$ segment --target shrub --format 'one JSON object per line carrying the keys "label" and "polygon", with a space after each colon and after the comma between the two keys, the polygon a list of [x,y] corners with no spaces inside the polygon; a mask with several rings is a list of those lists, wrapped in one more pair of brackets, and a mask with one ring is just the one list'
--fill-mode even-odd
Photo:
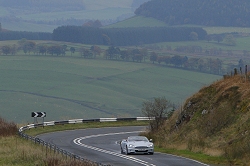
{"label": "shrub", "polygon": [[230,163],[234,161],[236,160],[234,159],[241,159],[241,160],[245,159],[249,161],[250,149],[250,144],[248,140],[249,140],[249,135],[248,138],[246,136],[245,140],[240,139],[236,141],[235,140],[231,142],[229,142],[230,146],[229,144],[224,150],[225,154],[225,156]]}
{"label": "shrub", "polygon": [[8,122],[2,118],[0,116],[0,137],[4,137],[9,136],[16,135],[18,130],[17,125],[13,122]]}

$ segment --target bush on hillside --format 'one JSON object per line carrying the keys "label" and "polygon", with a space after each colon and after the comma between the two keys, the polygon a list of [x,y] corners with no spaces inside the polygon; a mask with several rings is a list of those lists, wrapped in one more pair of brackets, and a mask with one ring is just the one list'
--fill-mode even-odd
{"label": "bush on hillside", "polygon": [[171,108],[173,108],[173,104],[164,97],[157,97],[159,98],[154,98],[153,101],[147,101],[143,102],[142,113],[146,116],[150,118],[153,117],[155,117],[155,119],[154,121],[150,121],[150,124],[149,122],[151,132],[153,132],[157,131],[163,126],[165,119],[171,117],[172,113],[173,113],[174,109]]}
{"label": "bush on hillside", "polygon": [[18,130],[17,125],[13,122],[8,122],[2,118],[0,116],[0,137],[4,137],[9,136],[16,135]]}

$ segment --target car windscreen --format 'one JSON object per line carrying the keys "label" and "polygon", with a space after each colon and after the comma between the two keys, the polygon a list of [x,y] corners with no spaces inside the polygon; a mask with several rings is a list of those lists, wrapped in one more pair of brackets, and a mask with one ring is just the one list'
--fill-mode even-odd
{"label": "car windscreen", "polygon": [[131,141],[147,141],[149,140],[145,137],[129,137],[128,140]]}

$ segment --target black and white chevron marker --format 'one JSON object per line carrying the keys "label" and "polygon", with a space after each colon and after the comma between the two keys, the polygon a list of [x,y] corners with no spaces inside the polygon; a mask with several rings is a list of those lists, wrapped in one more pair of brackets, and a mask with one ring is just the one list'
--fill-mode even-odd
{"label": "black and white chevron marker", "polygon": [[46,117],[46,112],[32,112],[31,116],[35,118],[36,117],[43,117],[41,118]]}

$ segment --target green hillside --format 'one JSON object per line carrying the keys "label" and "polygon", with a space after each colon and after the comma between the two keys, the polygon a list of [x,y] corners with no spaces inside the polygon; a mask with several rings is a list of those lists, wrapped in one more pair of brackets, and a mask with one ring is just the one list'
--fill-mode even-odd
{"label": "green hillside", "polygon": [[[45,11],[52,10],[50,11],[55,11],[55,9],[60,10],[78,10],[82,9],[87,10],[98,10],[107,8],[112,7],[128,8],[132,7],[135,2],[143,3],[147,0],[125,0],[121,1],[117,0],[108,0],[104,2],[105,1],[93,0],[71,0],[70,2],[67,0],[62,0],[59,2],[56,0],[35,0],[37,1],[29,0],[23,0],[18,2],[14,0],[0,0],[0,5],[4,7],[17,8],[21,10],[30,9],[34,10],[38,10],[37,12]],[[44,7],[49,7],[45,10]]]}
{"label": "green hillside", "polygon": [[103,20],[109,19],[116,20],[117,18],[118,17],[122,15],[133,15],[131,9],[132,8],[125,8],[127,7],[122,8],[118,7],[117,8],[113,7],[107,7],[109,8],[105,8],[96,10],[90,10],[70,11],[61,11],[49,13],[49,12],[38,13],[30,14],[24,14],[20,15],[21,18],[25,20],[36,20],[37,22],[42,21],[53,21],[57,19],[61,19],[67,21],[65,20],[70,19],[72,18],[78,20]]}
{"label": "green hillside", "polygon": [[153,65],[145,63],[134,63],[115,61],[109,61],[94,59],[84,59],[79,56],[75,57],[65,56],[67,57],[25,56],[0,56],[0,75],[1,79],[0,86],[0,103],[1,107],[0,114],[2,117],[19,123],[24,122],[32,122],[33,120],[30,116],[31,112],[36,111],[43,111],[47,112],[46,120],[56,120],[80,118],[117,117],[130,117],[141,116],[141,105],[143,101],[153,97],[164,96],[178,105],[185,101],[186,98],[205,85],[220,78],[219,76],[168,68]]}
{"label": "green hillside", "polygon": [[17,22],[19,23],[15,22],[3,21],[0,23],[2,24],[2,28],[5,29],[11,30],[14,31],[22,31],[39,32],[53,32],[54,29],[57,28],[57,25],[41,25],[35,23],[21,22]]}
{"label": "green hillside", "polygon": [[163,22],[153,18],[140,16],[135,16],[130,18],[129,18],[125,20],[118,22],[117,23],[106,26],[103,28],[118,28],[135,27],[164,27],[168,26],[167,24]]}
{"label": "green hillside", "polygon": [[[104,28],[114,28],[133,27],[167,27],[170,25],[166,23],[157,19],[150,17],[138,16],[134,16],[132,17],[127,19],[110,25],[105,26]],[[249,34],[250,32],[250,28],[246,27],[229,27],[207,26],[203,26],[188,24],[184,25],[180,25],[170,26],[173,27],[184,27],[182,26],[189,27],[201,27],[209,34],[214,34],[233,33],[240,33]]]}

